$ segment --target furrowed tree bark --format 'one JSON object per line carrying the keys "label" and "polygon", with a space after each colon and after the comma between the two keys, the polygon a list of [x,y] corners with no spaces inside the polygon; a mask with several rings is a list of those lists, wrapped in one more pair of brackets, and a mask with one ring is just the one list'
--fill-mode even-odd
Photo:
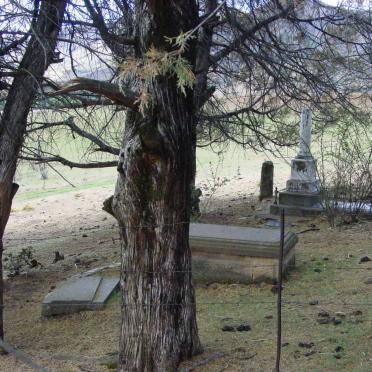
{"label": "furrowed tree bark", "polygon": [[14,183],[10,183],[10,187],[4,182],[0,182],[0,338],[4,340],[4,331],[3,308],[4,308],[3,293],[4,286],[3,285],[3,264],[2,260],[3,252],[3,237],[6,225],[10,214],[12,201],[18,189],[18,184]]}
{"label": "furrowed tree bark", "polygon": [[[188,90],[186,95],[182,94],[177,86],[177,80],[171,76],[157,76],[151,88],[152,106],[143,114],[133,111],[128,112],[119,163],[119,174],[112,204],[112,210],[119,222],[122,245],[122,271],[121,278],[122,300],[122,322],[119,352],[119,371],[175,371],[181,361],[202,351],[198,335],[196,320],[195,296],[191,272],[191,253],[188,240],[189,228],[191,187],[195,171],[193,151],[195,144],[195,116],[192,91]],[[194,27],[198,16],[195,0],[164,1],[140,1],[141,5],[141,27],[138,31],[141,48],[137,54],[141,55],[151,46],[161,50],[170,49],[164,36],[173,37]],[[194,65],[195,57],[195,45],[193,41],[184,56]]]}
{"label": "furrowed tree bark", "polygon": [[[30,39],[18,69],[23,73],[15,76],[9,91],[0,123],[0,261],[3,253],[3,237],[10,212],[13,198],[19,186],[13,182],[18,157],[26,130],[26,121],[32,103],[43,77],[44,73],[53,59],[58,35],[62,22],[67,0],[46,0],[41,4],[33,34]],[[0,264],[0,337],[4,338],[3,325],[3,279],[2,264]]]}

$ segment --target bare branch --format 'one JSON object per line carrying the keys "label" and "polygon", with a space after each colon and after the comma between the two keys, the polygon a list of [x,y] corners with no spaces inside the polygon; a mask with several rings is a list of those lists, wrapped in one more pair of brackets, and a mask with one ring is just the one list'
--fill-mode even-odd
{"label": "bare branch", "polygon": [[259,22],[256,22],[250,29],[246,30],[238,36],[228,45],[215,54],[210,57],[211,63],[212,65],[218,63],[222,59],[227,56],[233,51],[239,47],[243,45],[244,41],[251,37],[262,28],[267,27],[271,23],[278,20],[278,19],[285,18],[294,7],[292,2],[289,5],[283,8],[280,12],[269,17]]}
{"label": "bare branch", "polygon": [[33,123],[39,126],[33,127],[27,130],[27,133],[29,133],[54,127],[61,126],[65,126],[69,127],[72,131],[80,136],[89,140],[93,143],[97,145],[99,151],[106,152],[115,155],[119,155],[120,150],[111,146],[106,144],[104,141],[90,133],[85,131],[80,128],[74,123],[74,117],[70,117],[63,121],[48,123]]}
{"label": "bare branch", "polygon": [[117,161],[91,162],[93,163],[79,163],[70,161],[67,159],[60,156],[47,157],[35,156],[34,157],[30,156],[20,156],[19,159],[24,160],[30,161],[38,163],[46,163],[57,162],[62,164],[71,168],[80,168],[89,169],[98,168],[117,167]]}
{"label": "bare branch", "polygon": [[122,93],[118,85],[112,83],[90,79],[84,78],[78,78],[70,81],[64,87],[54,92],[46,94],[51,97],[59,96],[73,92],[85,90],[94,93],[104,96],[108,98],[117,104],[125,106],[134,110],[138,110],[138,105],[137,98],[134,94],[130,94],[126,96]]}

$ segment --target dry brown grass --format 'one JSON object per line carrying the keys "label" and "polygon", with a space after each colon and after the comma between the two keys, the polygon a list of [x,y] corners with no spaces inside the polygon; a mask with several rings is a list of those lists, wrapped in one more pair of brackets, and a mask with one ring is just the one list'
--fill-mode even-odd
{"label": "dry brown grass", "polygon": [[[359,257],[367,254],[372,256],[371,238],[372,234],[372,222],[365,222],[351,226],[345,226],[340,230],[330,230],[323,218],[312,221],[321,229],[301,235],[297,250],[297,264],[285,284],[284,301],[297,301],[301,304],[285,305],[283,317],[283,342],[288,343],[283,349],[282,363],[284,371],[370,371],[372,366],[372,305],[353,305],[353,303],[372,303],[371,286],[364,284],[366,278],[372,276],[372,262],[358,264]],[[88,238],[72,237],[58,241],[58,246],[65,255],[66,259],[52,266],[51,262],[57,241],[53,240],[33,244],[37,258],[46,268],[7,280],[5,319],[7,341],[32,356],[37,362],[53,371],[106,371],[118,346],[120,316],[119,295],[112,299],[105,310],[100,312],[86,312],[47,319],[40,318],[41,301],[52,285],[77,272],[73,262],[77,256],[90,267],[101,266],[119,260],[119,248],[110,239],[112,232],[98,229],[89,233]],[[276,297],[268,284],[254,285],[239,285],[214,284],[210,285],[197,285],[198,322],[205,353],[183,366],[191,366],[212,356],[211,361],[196,368],[195,371],[271,371],[274,365],[276,325],[275,306]],[[205,220],[223,223],[255,224],[254,219],[240,219],[246,201],[235,202],[226,218],[218,212],[204,216]],[[317,324],[319,310],[324,310],[335,316],[336,312],[346,313],[338,326]],[[27,371],[26,367],[9,356],[0,356],[0,371]],[[235,326],[248,323],[252,329],[248,332],[222,332],[223,325]],[[298,220],[292,230],[301,232],[309,225],[310,221]],[[313,342],[314,346],[309,349],[299,347],[298,342]],[[324,305],[308,305],[309,301],[315,299]],[[355,310],[362,310],[362,315],[351,315]],[[338,345],[344,349],[339,353],[334,352]],[[311,356],[305,356],[309,351],[315,351]]]}

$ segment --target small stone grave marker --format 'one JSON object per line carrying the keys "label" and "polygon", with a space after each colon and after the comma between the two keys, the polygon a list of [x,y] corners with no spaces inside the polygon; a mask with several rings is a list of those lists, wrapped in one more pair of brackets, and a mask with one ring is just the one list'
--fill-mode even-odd
{"label": "small stone grave marker", "polygon": [[118,287],[119,283],[119,278],[104,278],[100,276],[86,276],[84,277],[72,278],[62,283],[45,297],[42,304],[42,315],[47,316],[73,313],[84,310],[98,310],[103,309],[108,299],[115,291]]}

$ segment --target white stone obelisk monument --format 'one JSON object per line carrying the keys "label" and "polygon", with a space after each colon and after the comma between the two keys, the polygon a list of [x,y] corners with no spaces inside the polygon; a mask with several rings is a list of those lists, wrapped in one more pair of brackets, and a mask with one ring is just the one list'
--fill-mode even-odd
{"label": "white stone obelisk monument", "polygon": [[310,109],[304,108],[301,113],[300,131],[299,138],[299,150],[298,157],[303,158],[308,158],[312,156],[310,151],[311,145],[312,118],[312,114]]}
{"label": "white stone obelisk monument", "polygon": [[285,208],[287,213],[303,215],[309,213],[318,213],[321,209],[320,201],[319,182],[317,175],[317,164],[311,153],[312,114],[310,109],[304,108],[301,114],[301,118],[299,138],[299,150],[297,156],[291,160],[291,174],[289,179],[286,184],[286,190],[279,193],[279,203],[272,206],[272,213],[276,213],[281,208]]}
{"label": "white stone obelisk monument", "polygon": [[314,193],[319,193],[319,183],[317,179],[317,166],[316,161],[313,157],[311,151],[311,141],[312,119],[312,114],[310,109],[304,108],[301,114],[299,145],[299,150],[298,154],[291,162],[291,174],[290,178],[287,182],[286,189],[291,192]]}

